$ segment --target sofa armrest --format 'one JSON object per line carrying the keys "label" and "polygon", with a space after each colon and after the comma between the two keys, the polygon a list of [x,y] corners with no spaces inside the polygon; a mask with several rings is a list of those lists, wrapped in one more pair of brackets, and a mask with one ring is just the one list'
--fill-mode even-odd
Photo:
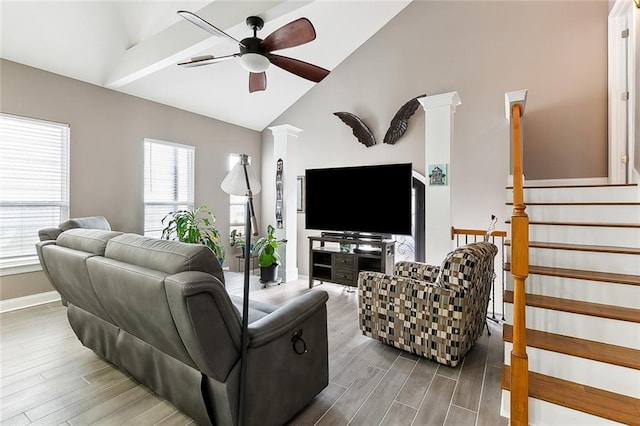
{"label": "sofa armrest", "polygon": [[285,305],[263,318],[249,325],[249,347],[253,348],[262,346],[274,340],[283,334],[288,332],[297,324],[301,323],[324,307],[328,298],[326,291],[313,291],[305,294]]}
{"label": "sofa armrest", "polygon": [[426,281],[430,283],[434,283],[440,270],[440,267],[435,265],[430,265],[425,263],[410,261],[399,261],[394,266],[394,275],[411,278],[413,279]]}
{"label": "sofa armrest", "polygon": [[58,236],[62,233],[61,229],[57,227],[49,227],[41,229],[38,232],[39,240],[41,241],[56,240]]}

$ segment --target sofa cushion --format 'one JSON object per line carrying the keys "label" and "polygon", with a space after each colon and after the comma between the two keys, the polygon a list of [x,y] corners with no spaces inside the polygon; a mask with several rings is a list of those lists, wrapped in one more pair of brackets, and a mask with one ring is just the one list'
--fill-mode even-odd
{"label": "sofa cushion", "polygon": [[198,244],[191,244],[146,237],[135,234],[124,234],[110,240],[107,245],[104,257],[159,271],[169,274],[175,274],[188,271],[198,271],[210,274],[217,278],[224,284],[224,277],[222,269],[214,254],[208,247]]}
{"label": "sofa cushion", "polygon": [[96,229],[89,229],[77,228],[75,229],[70,229],[62,233],[57,237],[56,244],[58,246],[86,252],[101,256],[104,255],[106,247],[108,241],[117,236],[122,235],[122,232],[100,230]]}

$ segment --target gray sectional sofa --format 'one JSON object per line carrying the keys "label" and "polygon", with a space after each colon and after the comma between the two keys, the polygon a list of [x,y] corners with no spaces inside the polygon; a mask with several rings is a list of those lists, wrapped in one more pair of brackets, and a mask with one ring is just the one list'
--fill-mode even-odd
{"label": "gray sectional sofa", "polygon": [[[38,242],[37,249],[42,267],[53,286],[67,302],[67,313],[70,324],[81,342],[169,401],[200,424],[236,425],[238,421],[238,395],[240,371],[241,298],[231,297],[226,290],[223,272],[213,253],[204,246],[161,240],[106,230],[76,228],[61,232],[56,239]],[[309,403],[328,383],[328,354],[326,312],[327,292],[313,290],[281,307],[252,302],[249,315],[249,342],[247,358],[245,425],[282,425]],[[299,355],[300,343],[296,337],[301,332],[308,351]]]}

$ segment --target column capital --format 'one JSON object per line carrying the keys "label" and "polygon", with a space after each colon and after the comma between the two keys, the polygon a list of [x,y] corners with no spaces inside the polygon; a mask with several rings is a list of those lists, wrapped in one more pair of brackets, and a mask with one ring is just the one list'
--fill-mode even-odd
{"label": "column capital", "polygon": [[456,107],[461,104],[461,100],[456,90],[455,92],[451,92],[440,94],[427,96],[417,99],[423,107],[426,112],[428,109],[446,106],[450,106],[454,112]]}
{"label": "column capital", "polygon": [[285,135],[298,136],[303,130],[291,125],[287,124],[282,124],[284,125],[280,125],[268,127],[268,129],[272,131],[273,135]]}
{"label": "column capital", "polygon": [[520,105],[521,111],[521,115],[523,115],[525,110],[526,101],[528,89],[524,89],[505,93],[505,114],[506,118],[510,121],[511,117],[511,110],[513,106],[517,104]]}

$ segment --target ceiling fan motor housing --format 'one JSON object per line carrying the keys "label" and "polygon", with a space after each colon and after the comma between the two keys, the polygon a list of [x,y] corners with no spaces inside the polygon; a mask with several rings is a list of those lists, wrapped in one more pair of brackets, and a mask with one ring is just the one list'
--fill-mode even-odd
{"label": "ceiling fan motor housing", "polygon": [[242,40],[240,46],[239,46],[241,54],[251,53],[255,53],[265,55],[266,51],[262,45],[262,39],[255,37],[249,37]]}

